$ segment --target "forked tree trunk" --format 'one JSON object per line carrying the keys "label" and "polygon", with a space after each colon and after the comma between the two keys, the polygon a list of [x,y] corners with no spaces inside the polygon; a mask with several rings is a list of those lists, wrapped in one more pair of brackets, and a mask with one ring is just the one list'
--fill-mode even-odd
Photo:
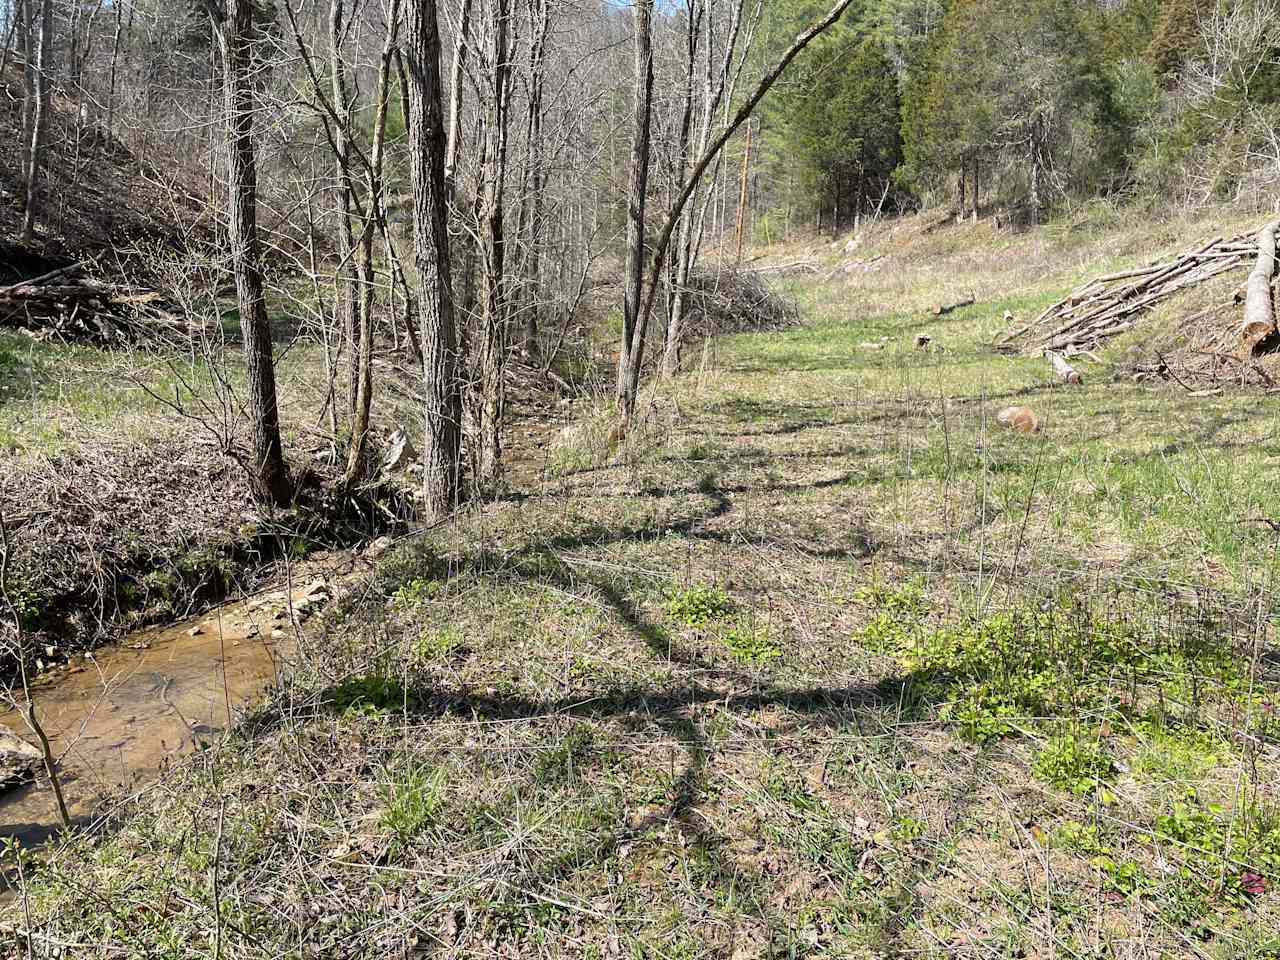
{"label": "forked tree trunk", "polygon": [[424,440],[424,512],[429,520],[442,519],[458,506],[461,484],[461,384],[451,285],[445,166],[446,139],[441,104],[440,45],[436,0],[413,0],[407,7],[404,59],[407,66],[413,219],[419,287],[418,301],[423,349],[425,427]]}
{"label": "forked tree trunk", "polygon": [[279,505],[287,504],[294,493],[282,453],[270,326],[266,309],[260,265],[260,249],[256,217],[256,165],[252,129],[255,107],[251,46],[254,29],[252,0],[226,0],[226,11],[221,26],[227,135],[229,202],[229,238],[245,354],[253,460],[252,477],[258,495]]}
{"label": "forked tree trunk", "polygon": [[376,228],[383,206],[383,171],[390,72],[399,19],[399,0],[391,0],[386,35],[378,69],[371,153],[366,171],[365,216],[356,251],[359,289],[356,388],[351,440],[344,482],[349,486],[363,478],[366,441],[369,429],[373,394],[372,368],[374,291],[375,287],[373,248]]}
{"label": "forked tree trunk", "polygon": [[506,242],[504,230],[506,172],[508,151],[508,113],[510,82],[509,34],[510,22],[510,0],[490,0],[488,71],[492,86],[484,100],[484,144],[479,201],[482,293],[479,341],[475,346],[478,354],[479,387],[476,447],[476,483],[490,489],[501,475],[501,434],[505,402],[504,372],[508,337],[508,298],[506,286]]}
{"label": "forked tree trunk", "polygon": [[627,228],[623,334],[618,367],[617,400],[623,422],[629,422],[634,414],[645,342],[647,324],[643,312],[645,249],[645,219],[649,171],[653,85],[652,18],[654,0],[633,0],[634,45],[633,126]]}

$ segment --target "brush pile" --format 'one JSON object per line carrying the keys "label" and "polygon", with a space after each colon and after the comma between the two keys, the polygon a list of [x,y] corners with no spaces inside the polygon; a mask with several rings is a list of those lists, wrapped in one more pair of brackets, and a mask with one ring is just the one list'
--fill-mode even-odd
{"label": "brush pile", "polygon": [[1049,352],[1068,357],[1088,353],[1107,339],[1131,329],[1143,314],[1182,291],[1225,273],[1245,267],[1258,256],[1258,246],[1255,236],[1243,235],[1226,240],[1219,238],[1167,261],[1158,261],[1145,266],[1099,277],[1047,309],[1033,321],[1005,335],[996,345],[1019,350],[1028,356],[1039,356]]}
{"label": "brush pile", "polygon": [[783,330],[800,324],[800,311],[792,300],[773,291],[759,272],[749,269],[727,269],[719,272],[700,272],[691,276],[685,291],[687,310],[687,336],[690,340],[712,335]]}
{"label": "brush pile", "polygon": [[88,275],[81,263],[70,263],[5,286],[0,286],[0,326],[28,331],[39,337],[93,342],[106,345],[127,343],[164,336],[181,336],[187,332],[187,324],[156,291],[110,284]]}

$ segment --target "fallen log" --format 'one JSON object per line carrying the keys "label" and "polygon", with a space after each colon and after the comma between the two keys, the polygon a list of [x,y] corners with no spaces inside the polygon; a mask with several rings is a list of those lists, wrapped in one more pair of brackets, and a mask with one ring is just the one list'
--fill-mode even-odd
{"label": "fallen log", "polygon": [[1052,351],[1045,351],[1044,355],[1056,373],[1065,383],[1076,385],[1082,384],[1082,378],[1078,371],[1061,355]]}
{"label": "fallen log", "polygon": [[948,314],[954,310],[973,305],[976,301],[975,297],[969,296],[953,303],[945,304],[936,304],[932,309],[931,313],[935,316],[940,316]]}
{"label": "fallen log", "polygon": [[1243,322],[1240,331],[1242,358],[1246,359],[1253,356],[1260,343],[1277,331],[1271,283],[1276,267],[1276,253],[1277,233],[1280,229],[1280,221],[1269,224],[1260,231],[1257,238],[1257,256],[1254,268],[1247,280]]}

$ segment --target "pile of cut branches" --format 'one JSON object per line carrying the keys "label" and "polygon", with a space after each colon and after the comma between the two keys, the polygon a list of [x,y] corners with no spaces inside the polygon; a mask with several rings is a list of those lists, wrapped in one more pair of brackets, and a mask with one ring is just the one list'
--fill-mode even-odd
{"label": "pile of cut branches", "polygon": [[1246,266],[1259,253],[1255,236],[1242,235],[1226,240],[1220,237],[1170,260],[1153,262],[1145,266],[1099,277],[1048,308],[1032,322],[1008,333],[998,341],[998,346],[1020,349],[1026,355],[1039,356],[1049,352],[1068,357],[1090,352],[1105,340],[1131,329],[1143,314],[1184,289],[1195,286],[1221,274]]}
{"label": "pile of cut branches", "polygon": [[686,334],[690,339],[725,334],[782,330],[800,324],[800,310],[792,300],[772,290],[760,273],[751,269],[729,269],[718,272],[700,272],[691,276],[685,291],[688,307]]}
{"label": "pile of cut branches", "polygon": [[157,291],[111,284],[87,275],[81,263],[71,263],[0,288],[0,326],[27,330],[42,338],[50,337],[107,344],[118,344],[163,336],[186,335],[187,324]]}

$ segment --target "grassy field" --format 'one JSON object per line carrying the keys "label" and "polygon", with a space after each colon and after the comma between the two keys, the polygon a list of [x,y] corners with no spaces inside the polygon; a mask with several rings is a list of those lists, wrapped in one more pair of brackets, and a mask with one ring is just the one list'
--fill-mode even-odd
{"label": "grassy field", "polygon": [[[765,268],[812,257],[819,269],[782,280],[808,321],[791,332],[717,340],[693,351],[689,373],[656,393],[622,449],[608,444],[609,412],[584,401],[554,439],[524,437],[520,482],[500,501],[388,553],[364,587],[333,605],[268,699],[232,734],[127,802],[101,834],[6,860],[23,893],[5,913],[17,946],[42,956],[273,957],[765,957],[1280,958],[1280,832],[1274,531],[1253,519],[1273,511],[1279,398],[1253,392],[1190,398],[1180,386],[1135,383],[1124,370],[1139,337],[1084,365],[1085,387],[1057,386],[1044,361],[999,356],[990,347],[1006,309],[1024,318],[1087,277],[1253,223],[1230,212],[1147,228],[1097,212],[1019,236],[983,224],[926,232],[920,219],[879,228],[852,254],[818,243],[766,250]],[[1030,405],[1046,425],[1036,436],[1007,433],[993,418],[1009,402]],[[1166,336],[1177,312],[1222,291],[1201,291],[1153,316],[1146,337]],[[976,305],[936,319],[926,307],[973,293]],[[878,268],[844,274],[841,263],[879,254]]]}

